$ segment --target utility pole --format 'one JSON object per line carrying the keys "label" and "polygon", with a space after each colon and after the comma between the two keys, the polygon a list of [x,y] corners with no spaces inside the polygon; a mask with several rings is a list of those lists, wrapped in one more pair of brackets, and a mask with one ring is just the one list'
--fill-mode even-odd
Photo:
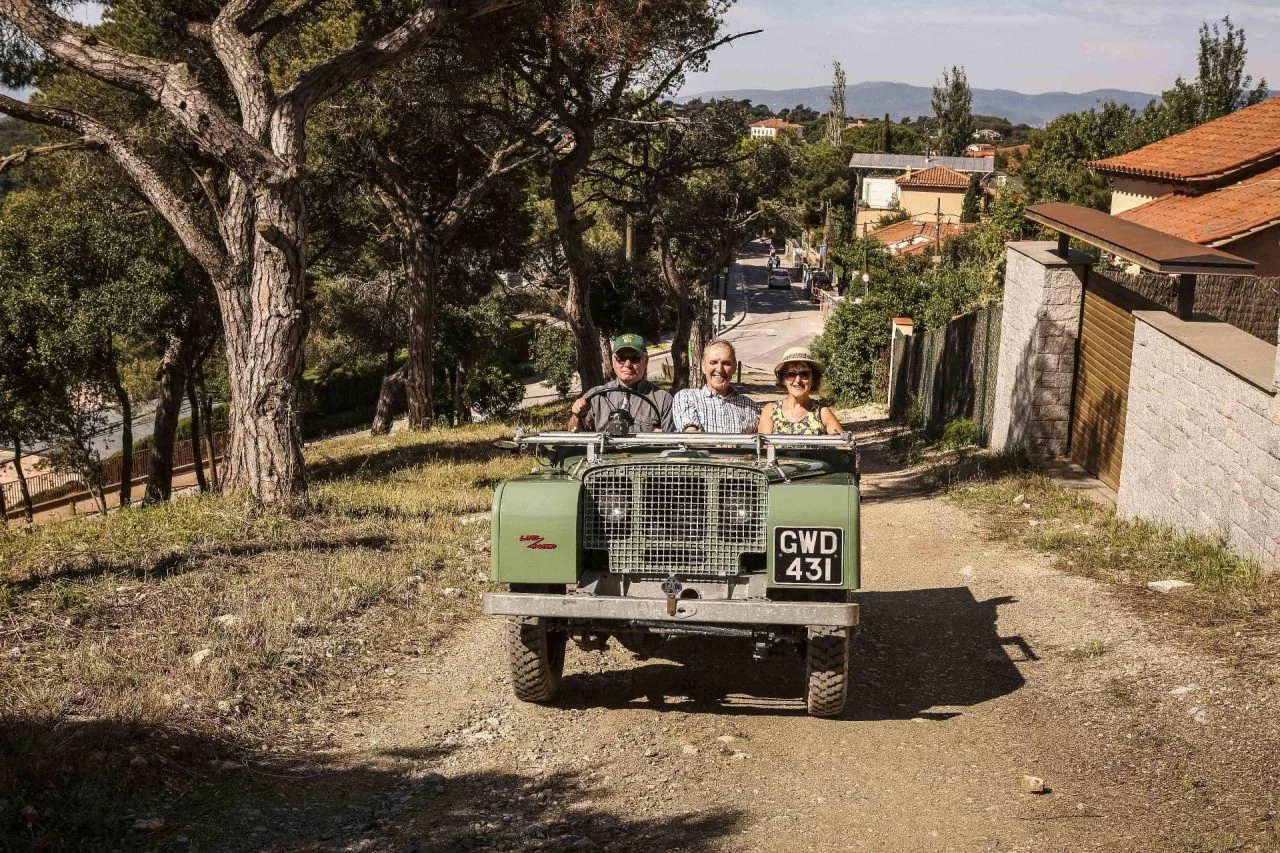
{"label": "utility pole", "polygon": [[939,196],[937,200],[937,206],[935,218],[935,243],[933,257],[933,263],[936,264],[940,263],[941,227],[942,216],[941,209],[941,200]]}

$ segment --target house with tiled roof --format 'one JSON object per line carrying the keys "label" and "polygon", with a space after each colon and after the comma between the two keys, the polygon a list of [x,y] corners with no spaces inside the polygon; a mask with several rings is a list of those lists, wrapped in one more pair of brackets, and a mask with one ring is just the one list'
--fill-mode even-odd
{"label": "house with tiled roof", "polygon": [[1112,215],[1256,261],[1259,276],[1280,275],[1280,98],[1273,98],[1123,155],[1090,163],[1092,169],[1113,179]]}
{"label": "house with tiled roof", "polygon": [[937,165],[918,171],[909,171],[896,179],[899,193],[898,205],[913,219],[920,218],[937,217],[940,212],[942,222],[958,223],[961,216],[964,196],[969,185],[969,176],[944,165]]}
{"label": "house with tiled roof", "polygon": [[973,227],[969,224],[953,223],[949,222],[939,223],[934,219],[904,220],[870,232],[866,236],[879,242],[894,256],[931,253],[940,239],[943,244]]}
{"label": "house with tiled roof", "polygon": [[750,127],[750,137],[755,138],[773,138],[782,132],[789,132],[801,137],[804,135],[804,129],[801,125],[790,123],[782,119],[770,118],[753,123]]}

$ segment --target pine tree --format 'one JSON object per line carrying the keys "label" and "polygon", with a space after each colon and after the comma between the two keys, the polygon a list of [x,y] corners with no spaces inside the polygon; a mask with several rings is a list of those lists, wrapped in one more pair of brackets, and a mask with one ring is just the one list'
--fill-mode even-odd
{"label": "pine tree", "polygon": [[934,86],[932,92],[932,104],[935,111],[938,152],[944,156],[961,156],[972,138],[973,128],[972,107],[972,94],[964,68],[954,66],[948,71],[944,69],[941,85]]}
{"label": "pine tree", "polygon": [[971,174],[969,180],[969,184],[962,202],[962,210],[960,219],[961,223],[977,223],[980,218],[981,209],[980,202],[982,190],[979,175]]}
{"label": "pine tree", "polygon": [[834,145],[840,145],[846,120],[845,96],[846,92],[846,75],[840,63],[836,60],[833,64],[833,82],[830,97],[830,109],[828,115],[827,139]]}

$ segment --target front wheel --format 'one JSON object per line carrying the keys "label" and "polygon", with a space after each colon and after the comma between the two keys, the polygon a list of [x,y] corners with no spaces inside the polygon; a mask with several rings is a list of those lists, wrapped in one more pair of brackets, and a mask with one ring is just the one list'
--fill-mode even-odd
{"label": "front wheel", "polygon": [[540,703],[550,702],[558,690],[563,672],[567,635],[549,632],[544,617],[510,617],[507,624],[507,644],[514,694],[522,701]]}
{"label": "front wheel", "polygon": [[838,717],[843,711],[847,701],[850,647],[850,634],[848,629],[828,626],[809,626],[806,659],[806,702],[808,713],[816,717]]}

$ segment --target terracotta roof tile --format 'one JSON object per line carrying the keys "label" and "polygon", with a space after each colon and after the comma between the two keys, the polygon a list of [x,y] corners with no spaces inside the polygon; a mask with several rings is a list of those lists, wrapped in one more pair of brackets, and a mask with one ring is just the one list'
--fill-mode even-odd
{"label": "terracotta roof tile", "polygon": [[1101,173],[1121,174],[1192,183],[1212,182],[1239,170],[1280,158],[1280,98],[1274,98],[1125,154],[1092,162],[1090,166]]}
{"label": "terracotta roof tile", "polygon": [[1119,214],[1118,218],[1133,222],[1204,245],[1214,246],[1270,225],[1280,223],[1280,167],[1199,196],[1170,194]]}
{"label": "terracotta roof tile", "polygon": [[[867,236],[880,242],[892,250],[894,254],[910,254],[926,250],[933,245],[937,226],[934,222],[905,220],[871,232]],[[967,224],[943,223],[941,227],[941,235],[944,242],[959,235],[970,229],[972,225]]]}
{"label": "terracotta roof tile", "polygon": [[751,127],[759,127],[783,129],[790,128],[797,128],[802,126],[777,118],[770,118],[753,123]]}
{"label": "terracotta roof tile", "polygon": [[910,175],[904,175],[896,179],[899,186],[908,187],[949,188],[968,188],[969,179],[966,175],[948,167],[939,165],[928,168]]}

